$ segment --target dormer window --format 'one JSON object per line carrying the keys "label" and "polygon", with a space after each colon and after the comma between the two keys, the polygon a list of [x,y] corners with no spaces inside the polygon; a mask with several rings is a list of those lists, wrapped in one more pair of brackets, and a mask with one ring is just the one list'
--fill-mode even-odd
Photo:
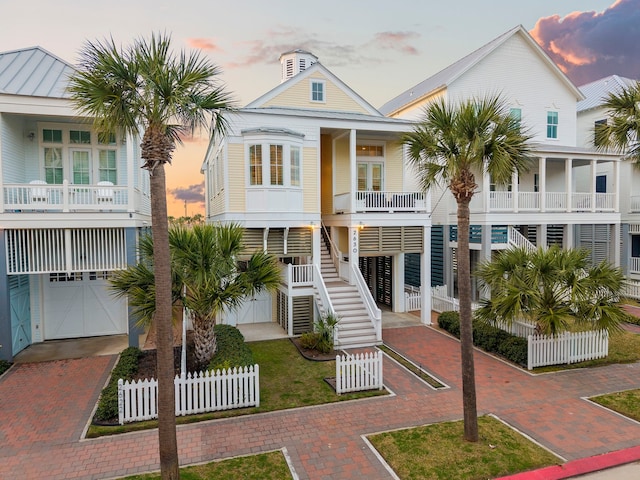
{"label": "dormer window", "polygon": [[317,80],[313,79],[311,82],[311,101],[316,102],[325,103],[325,83],[321,80]]}

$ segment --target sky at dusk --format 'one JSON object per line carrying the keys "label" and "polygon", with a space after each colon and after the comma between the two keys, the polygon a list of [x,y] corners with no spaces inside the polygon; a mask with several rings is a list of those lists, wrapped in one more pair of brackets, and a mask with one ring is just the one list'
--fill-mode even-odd
{"label": "sky at dusk", "polygon": [[[222,69],[221,79],[240,105],[244,105],[278,85],[280,80],[279,54],[296,47],[313,52],[325,66],[376,107],[519,24],[527,29],[577,86],[611,74],[640,79],[640,0],[536,0],[527,2],[510,0],[456,0],[448,2],[429,0],[326,0],[320,3],[295,0],[185,0],[181,2],[161,0],[113,0],[106,2],[72,0],[19,2],[14,0],[0,0],[0,52],[38,45],[70,63],[75,63],[84,41],[113,37],[117,43],[128,44],[133,39],[160,31],[171,33],[175,48],[199,49]],[[191,139],[175,152],[173,165],[167,169],[169,213],[176,216],[187,214],[203,212],[203,178],[199,171],[207,144],[207,139]]]}

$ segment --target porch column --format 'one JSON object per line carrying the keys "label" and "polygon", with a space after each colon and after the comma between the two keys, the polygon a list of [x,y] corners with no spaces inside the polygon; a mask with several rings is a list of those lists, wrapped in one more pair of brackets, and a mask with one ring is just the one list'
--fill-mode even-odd
{"label": "porch column", "polygon": [[13,337],[12,334],[11,321],[10,298],[9,285],[6,264],[6,231],[0,228],[0,360],[4,360],[9,362],[13,362],[12,341]]}
{"label": "porch column", "polygon": [[[135,171],[134,158],[135,160],[134,151],[134,144],[133,137],[130,133],[125,136],[126,145],[127,165],[127,193],[128,199],[127,206],[128,212],[135,212],[136,208],[136,202],[134,186],[136,182],[134,181]],[[139,175],[142,169],[138,169],[138,173]]]}
{"label": "porch column", "polygon": [[483,200],[482,211],[485,212],[491,212],[490,196],[490,192],[491,180],[489,173],[485,170],[483,171],[482,180],[483,184],[482,189],[482,196]]}
{"label": "porch column", "polygon": [[[478,261],[480,262],[491,261],[492,255],[492,225],[482,225],[482,239],[481,248],[479,252],[479,256]],[[477,290],[477,281],[472,274],[473,290]],[[480,294],[481,298],[487,298],[489,293],[489,292],[482,291]],[[474,296],[472,291],[472,297]]]}
{"label": "porch column", "polygon": [[620,161],[613,161],[613,167],[614,185],[613,190],[614,196],[614,202],[613,207],[615,212],[620,212]]}
{"label": "porch column", "polygon": [[[421,289],[421,323],[427,325],[431,325],[431,225],[423,227],[423,250],[420,256],[421,261],[420,266],[421,277],[420,281]],[[446,247],[448,238],[445,235],[445,248],[443,249],[445,258],[443,267],[445,272],[445,282],[447,278],[451,279],[451,285],[453,282],[451,272],[447,272],[447,266],[451,264],[446,253],[452,250]]]}
{"label": "porch column", "polygon": [[355,199],[357,190],[358,192],[357,177],[356,146],[356,129],[351,129],[349,133],[349,164],[351,184],[350,193],[350,212],[355,214],[356,208],[356,202]]}
{"label": "porch column", "polygon": [[621,228],[622,248],[619,267],[620,266],[625,276],[628,276],[629,272],[629,259],[631,256],[631,239],[629,231],[629,223],[622,223]]}
{"label": "porch column", "polygon": [[538,187],[539,193],[540,209],[541,213],[546,211],[546,157],[541,157],[539,160],[539,177],[538,181],[539,183]]}
{"label": "porch column", "polygon": [[351,274],[352,268],[359,269],[359,227],[350,226],[348,229],[349,241],[349,245],[348,256],[349,260],[350,270],[348,274],[350,284],[353,285],[354,281]]}
{"label": "porch column", "polygon": [[613,239],[612,244],[613,248],[611,261],[615,266],[619,266],[621,262],[621,247],[620,242],[615,239],[621,239],[621,226],[619,223],[611,224],[611,238]]}
{"label": "porch column", "polygon": [[322,240],[321,233],[321,226],[317,225],[312,228],[312,263],[320,269],[321,267],[321,244]]}
{"label": "porch column", "polygon": [[404,280],[405,262],[405,253],[394,254],[392,263],[393,273],[392,283],[393,287],[392,298],[393,312],[405,312]]}
{"label": "porch column", "polygon": [[566,206],[566,211],[571,213],[572,209],[572,158],[565,158],[565,188],[567,205]]}
{"label": "porch column", "polygon": [[545,249],[548,247],[547,242],[547,224],[541,224],[539,227],[538,245],[536,245]]}
{"label": "porch column", "polygon": [[[291,295],[287,295],[287,335],[291,337],[294,335],[293,330],[293,298]],[[312,308],[314,315],[313,322],[314,326],[318,319],[316,316],[316,308]]]}
{"label": "porch column", "polygon": [[[131,266],[137,264],[137,247],[138,233],[137,229],[133,227],[125,228],[125,240],[127,265]],[[128,341],[130,347],[139,347],[139,335],[142,333],[143,329],[137,326],[137,319],[133,313],[133,308],[128,304],[127,310],[128,318]]]}
{"label": "porch column", "polygon": [[512,176],[512,184],[513,206],[513,210],[516,214],[519,210],[519,176],[517,172],[514,172]]}
{"label": "porch column", "polygon": [[590,160],[590,167],[591,179],[590,192],[591,212],[596,212],[596,187],[597,165],[597,160]]}
{"label": "porch column", "polygon": [[563,248],[566,249],[570,249],[574,248],[574,235],[575,225],[571,224],[567,224],[566,226],[565,224],[565,234],[563,240]]}

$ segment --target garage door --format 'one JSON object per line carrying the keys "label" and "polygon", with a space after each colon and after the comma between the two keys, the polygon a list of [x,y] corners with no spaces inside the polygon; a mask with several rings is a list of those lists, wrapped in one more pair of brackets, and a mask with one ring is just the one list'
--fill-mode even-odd
{"label": "garage door", "polygon": [[43,293],[44,335],[45,339],[57,339],[120,334],[127,333],[127,313],[126,302],[121,299],[116,299],[108,292],[107,272],[76,272],[71,274],[59,273],[43,276]]}

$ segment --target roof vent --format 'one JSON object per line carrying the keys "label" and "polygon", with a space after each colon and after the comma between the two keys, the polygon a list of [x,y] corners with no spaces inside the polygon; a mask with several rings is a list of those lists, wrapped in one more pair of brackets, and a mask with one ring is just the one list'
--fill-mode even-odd
{"label": "roof vent", "polygon": [[300,49],[296,49],[282,54],[280,58],[282,73],[281,83],[286,81],[299,73],[304,71],[319,60],[317,57],[311,53]]}

